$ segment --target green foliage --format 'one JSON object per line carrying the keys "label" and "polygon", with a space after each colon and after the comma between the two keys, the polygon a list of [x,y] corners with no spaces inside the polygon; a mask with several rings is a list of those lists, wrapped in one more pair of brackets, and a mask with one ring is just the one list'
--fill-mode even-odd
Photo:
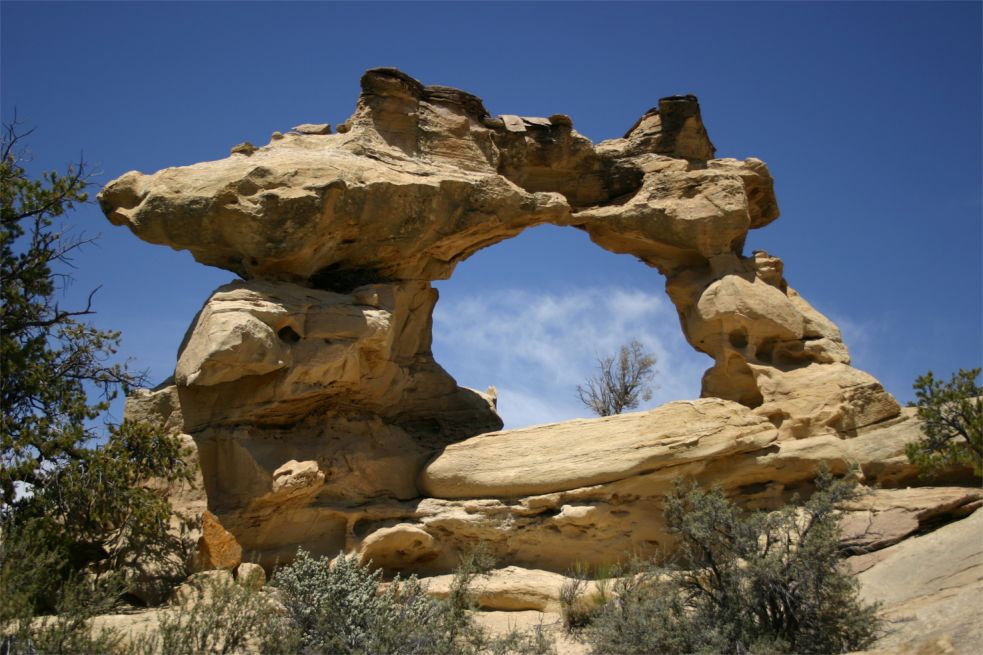
{"label": "green foliage", "polygon": [[818,489],[801,508],[789,507],[778,512],[745,514],[730,504],[719,490],[705,492],[695,486],[678,485],[666,501],[666,518],[669,526],[681,539],[678,557],[669,567],[651,567],[625,574],[614,585],[614,599],[603,606],[584,632],[595,653],[787,652],[828,653],[862,649],[874,641],[878,628],[875,606],[864,605],[858,598],[857,582],[839,569],[839,536],[835,504],[853,496],[853,485],[843,481],[832,481],[824,471]]}
{"label": "green foliage", "polygon": [[160,613],[158,629],[138,640],[130,649],[137,655],[224,655],[236,653],[258,652],[267,655],[283,655],[299,652],[299,631],[287,620],[278,614],[275,600],[268,594],[246,587],[228,578],[212,575],[205,578],[195,593],[185,593],[174,607]]}
{"label": "green foliage", "polygon": [[163,484],[192,478],[177,441],[151,426],[126,422],[111,428],[104,444],[97,445],[98,428],[93,423],[120,389],[124,391],[141,380],[119,364],[110,363],[119,342],[118,332],[102,331],[78,320],[91,313],[91,293],[85,309],[71,310],[59,306],[60,283],[70,279],[54,267],[69,265],[72,253],[87,241],[58,232],[53,222],[86,199],[87,171],[83,162],[63,175],[50,171],[37,180],[28,178],[16,125],[5,126],[0,149],[0,397],[3,413],[0,422],[0,572],[4,600],[0,606],[3,620],[55,610],[67,591],[61,588],[80,572],[102,572],[123,566],[139,555],[142,561],[163,556],[175,545],[167,530],[171,512],[164,489],[146,484],[152,478]]}
{"label": "green foliage", "polygon": [[586,379],[586,386],[578,386],[577,390],[580,400],[598,416],[607,416],[619,414],[628,409],[635,409],[641,400],[649,400],[651,396],[651,383],[654,378],[656,359],[654,354],[645,351],[641,343],[633,339],[629,344],[620,348],[617,357],[609,357],[598,360],[598,375]]}
{"label": "green foliage", "polygon": [[925,437],[922,441],[906,445],[906,453],[910,461],[918,466],[926,473],[933,473],[948,467],[962,465],[971,467],[977,475],[983,474],[983,389],[976,381],[982,369],[960,370],[954,374],[949,382],[936,379],[931,371],[915,380],[917,416],[921,420]]}
{"label": "green foliage", "polygon": [[434,599],[414,576],[404,581],[397,577],[380,593],[381,571],[359,565],[355,557],[341,555],[332,562],[300,551],[293,563],[277,571],[271,583],[277,590],[278,597],[300,634],[300,652],[318,652],[347,654],[382,653],[431,655],[531,653],[552,653],[554,647],[541,631],[525,634],[514,632],[500,638],[491,638],[475,625],[469,613],[475,607],[468,588],[488,563],[487,557],[481,552],[466,555],[455,575],[448,599]]}
{"label": "green foliage", "polygon": [[[22,164],[23,154],[19,149],[20,136],[14,126],[6,126],[0,146],[0,308],[0,382],[2,465],[0,472],[0,505],[13,502],[17,484],[42,485],[50,471],[77,457],[79,449],[94,436],[86,424],[106,409],[118,386],[136,381],[121,365],[106,363],[118,347],[119,333],[99,330],[77,320],[91,313],[91,294],[86,308],[68,311],[58,304],[59,281],[70,279],[52,269],[55,264],[69,264],[72,253],[87,241],[53,229],[53,221],[78,204],[86,201],[87,171],[83,162],[65,173],[45,172],[40,180],[30,180]],[[86,384],[99,390],[103,397],[96,403],[89,402]]]}
{"label": "green foliage", "polygon": [[181,552],[184,545],[169,529],[172,510],[162,487],[153,488],[144,483],[151,477],[164,481],[189,480],[191,473],[178,442],[145,425],[125,422],[113,430],[103,447],[79,450],[77,458],[50,472],[43,486],[34,487],[34,493],[19,500],[3,516],[3,536],[0,542],[0,584],[4,588],[6,600],[0,604],[0,616],[7,618],[24,613],[34,614],[51,611],[60,586],[78,571],[113,571],[131,565],[138,558],[143,566],[165,561],[172,554]]}

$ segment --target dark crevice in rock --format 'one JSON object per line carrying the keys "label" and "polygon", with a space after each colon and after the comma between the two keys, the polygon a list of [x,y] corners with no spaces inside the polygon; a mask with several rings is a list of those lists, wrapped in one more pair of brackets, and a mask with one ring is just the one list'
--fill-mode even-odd
{"label": "dark crevice in rock", "polygon": [[912,536],[926,534],[932,532],[949,524],[967,517],[980,507],[980,501],[963,504],[949,511],[939,513],[923,519],[919,519],[919,524],[917,529]]}
{"label": "dark crevice in rock", "polygon": [[283,341],[290,344],[297,343],[301,337],[291,326],[285,326],[277,331],[277,336]]}
{"label": "dark crevice in rock", "polygon": [[344,269],[341,264],[332,264],[319,270],[310,277],[308,282],[313,288],[338,293],[348,294],[358,287],[375,283],[386,283],[393,282],[387,276],[374,269]]}

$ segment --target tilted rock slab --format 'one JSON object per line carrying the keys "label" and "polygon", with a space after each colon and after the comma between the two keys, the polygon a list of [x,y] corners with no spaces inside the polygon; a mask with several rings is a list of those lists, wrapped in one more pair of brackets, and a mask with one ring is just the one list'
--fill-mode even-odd
{"label": "tilted rock slab", "polygon": [[[478,97],[458,89],[425,85],[395,69],[373,69],[364,74],[355,113],[336,130],[318,120],[275,135],[267,145],[239,144],[227,158],[145,174],[132,171],[109,183],[98,196],[105,215],[147,241],[189,251],[199,262],[228,269],[243,278],[213,292],[183,339],[172,383],[131,398],[128,416],[157,419],[195,442],[207,506],[249,555],[265,563],[288,560],[299,545],[316,552],[360,549],[366,540],[386,566],[446,567],[468,541],[495,537],[504,560],[556,568],[571,562],[573,534],[602,540],[594,559],[665,544],[660,501],[670,479],[683,473],[722,483],[747,502],[772,503],[809,478],[820,458],[842,472],[854,458],[844,439],[904,418],[895,400],[868,374],[853,368],[838,328],[787,285],[781,260],[762,252],[744,253],[748,231],[766,226],[780,215],[769,170],[761,160],[716,159],[695,96],[664,97],[621,137],[596,144],[576,132],[569,117],[492,116]],[[542,223],[579,228],[603,249],[633,256],[661,273],[688,342],[715,361],[702,380],[703,401],[670,405],[651,414],[502,434],[493,394],[461,388],[432,358],[432,313],[438,297],[430,282],[450,277],[456,265],[476,252]],[[887,462],[879,473],[899,481],[909,474],[901,462]],[[385,544],[411,543],[405,558],[384,555]],[[434,538],[432,543],[406,527],[371,538],[372,532],[412,524]],[[522,529],[488,527],[505,516]],[[860,457],[871,473],[880,460]]]}
{"label": "tilted rock slab", "polygon": [[436,498],[474,498],[526,496],[563,491],[616,481],[668,467],[695,461],[707,461],[762,449],[777,441],[778,434],[770,422],[749,412],[735,403],[718,399],[672,402],[652,411],[592,419],[586,419],[486,434],[449,446],[423,470],[419,485],[424,494]]}
{"label": "tilted rock slab", "polygon": [[881,550],[897,543],[917,532],[928,532],[938,526],[972,514],[983,505],[983,489],[971,487],[910,487],[902,489],[879,489],[873,490],[840,507],[845,512],[840,521],[841,542],[848,552],[857,553],[846,561],[852,572],[860,572],[869,568],[886,557],[886,553]]}

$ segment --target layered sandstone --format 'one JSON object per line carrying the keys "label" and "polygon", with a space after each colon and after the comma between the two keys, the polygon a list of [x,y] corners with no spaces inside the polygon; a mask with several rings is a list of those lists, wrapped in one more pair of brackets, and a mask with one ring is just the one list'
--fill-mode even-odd
{"label": "layered sandstone", "polygon": [[[427,86],[392,68],[365,73],[355,113],[332,134],[327,123],[302,124],[260,147],[238,145],[228,158],[146,174],[130,172],[108,184],[98,197],[106,216],[149,242],[187,250],[200,262],[230,270],[243,278],[213,292],[187,331],[170,384],[131,397],[127,416],[158,420],[193,444],[203,477],[198,496],[181,501],[213,515],[202,549],[236,553],[267,566],[288,560],[299,546],[324,555],[353,550],[389,569],[442,573],[454,566],[458,552],[486,541],[502,562],[559,572],[586,558],[597,564],[670,545],[661,517],[661,498],[681,474],[722,487],[746,506],[775,507],[809,486],[820,465],[890,487],[914,478],[902,449],[920,431],[873,377],[852,367],[838,328],[787,284],[781,260],[762,252],[744,253],[746,235],[779,217],[771,175],[761,160],[716,159],[694,96],[665,97],[621,137],[596,144],[576,132],[569,117],[492,116],[478,97],[449,87]],[[584,229],[601,248],[633,256],[663,274],[687,340],[715,361],[703,378],[702,400],[671,404],[647,413],[501,432],[493,395],[459,387],[431,354],[434,280],[445,279],[467,257],[535,225],[548,224]]]}

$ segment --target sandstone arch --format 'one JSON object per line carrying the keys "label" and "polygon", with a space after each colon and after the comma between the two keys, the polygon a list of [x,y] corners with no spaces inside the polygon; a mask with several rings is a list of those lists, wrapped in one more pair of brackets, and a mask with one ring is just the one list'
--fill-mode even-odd
{"label": "sandstone arch", "polygon": [[[634,256],[662,273],[688,342],[715,360],[703,379],[702,396],[715,399],[657,414],[671,424],[692,413],[720,416],[719,424],[734,427],[736,440],[759,450],[779,441],[812,437],[842,438],[899,414],[897,403],[872,377],[849,366],[849,355],[836,326],[787,285],[780,260],[762,252],[744,254],[746,234],[779,217],[770,172],[761,160],[716,159],[694,96],[665,97],[621,138],[593,144],[575,131],[570,117],[491,116],[477,96],[449,87],[426,86],[395,69],[372,69],[364,75],[356,111],[334,134],[299,128],[259,148],[237,146],[228,159],[144,174],[130,172],[108,184],[98,197],[107,218],[147,241],[190,251],[199,262],[232,270],[244,279],[217,289],[191,325],[177,361],[174,384],[132,399],[128,412],[168,417],[174,429],[192,435],[200,452],[208,505],[241,542],[268,562],[300,544],[319,553],[359,546],[366,524],[389,530],[404,521],[433,515],[420,490],[435,498],[490,498],[565,493],[596,484],[595,477],[560,471],[556,485],[478,486],[460,480],[452,446],[441,463],[419,472],[441,447],[502,427],[491,398],[456,384],[430,356],[431,316],[437,295],[429,282],[449,277],[458,262],[531,226],[547,223],[583,229],[601,248]],[[619,484],[652,464],[614,462],[602,484]],[[417,553],[412,561],[440,560],[438,538],[432,552]],[[297,475],[303,462],[314,462],[316,474]],[[744,452],[729,446],[711,452]]]}

